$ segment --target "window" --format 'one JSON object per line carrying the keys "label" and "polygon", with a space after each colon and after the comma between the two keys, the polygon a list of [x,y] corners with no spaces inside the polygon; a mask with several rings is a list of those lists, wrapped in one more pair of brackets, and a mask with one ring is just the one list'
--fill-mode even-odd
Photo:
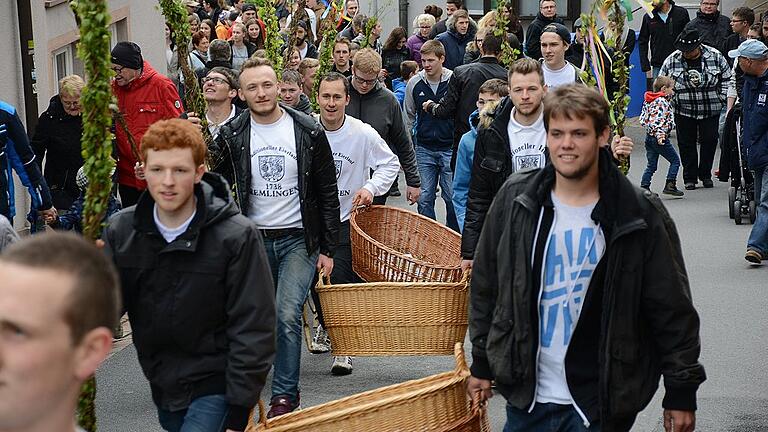
{"label": "window", "polygon": [[59,93],[58,83],[64,77],[73,73],[73,50],[72,45],[67,45],[53,52],[54,85],[55,93]]}
{"label": "window", "polygon": [[484,14],[483,10],[484,10],[484,0],[465,0],[464,4],[470,15],[474,16],[478,16],[482,17]]}

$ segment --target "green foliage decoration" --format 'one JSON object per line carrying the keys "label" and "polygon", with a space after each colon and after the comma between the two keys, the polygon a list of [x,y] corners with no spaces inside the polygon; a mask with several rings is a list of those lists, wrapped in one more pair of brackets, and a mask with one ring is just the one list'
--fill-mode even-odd
{"label": "green foliage decoration", "polygon": [[264,48],[266,52],[266,58],[271,61],[277,74],[278,78],[282,75],[283,61],[282,54],[280,50],[283,44],[283,40],[280,34],[280,28],[276,10],[276,0],[246,0],[246,3],[255,4],[258,8],[258,13],[260,18],[264,22],[266,27],[265,42]]}
{"label": "green foliage decoration", "polygon": [[320,81],[323,76],[332,70],[333,62],[332,56],[335,43],[338,32],[336,28],[336,23],[343,10],[344,4],[344,0],[336,0],[331,2],[329,11],[321,24],[321,28],[323,31],[323,35],[319,59],[319,66],[316,72],[310,97],[313,111],[318,112],[317,96],[319,89]]}
{"label": "green foliage decoration", "polygon": [[519,50],[512,48],[510,44],[507,30],[509,22],[507,14],[508,9],[507,8],[512,6],[500,1],[496,7],[497,15],[496,25],[493,31],[494,35],[502,38],[501,53],[499,61],[501,64],[508,68],[521,54]]}

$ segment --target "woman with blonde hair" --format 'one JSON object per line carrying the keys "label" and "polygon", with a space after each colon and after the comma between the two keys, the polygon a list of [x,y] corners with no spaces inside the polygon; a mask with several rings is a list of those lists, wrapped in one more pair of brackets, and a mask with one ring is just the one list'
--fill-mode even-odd
{"label": "woman with blonde hair", "polygon": [[432,14],[420,14],[415,20],[414,23],[415,30],[414,34],[409,37],[406,42],[406,46],[410,52],[411,57],[419,66],[421,69],[421,55],[420,50],[422,45],[427,41],[432,27],[435,23],[435,18]]}
{"label": "woman with blonde hair", "polygon": [[84,162],[81,154],[82,116],[81,93],[85,85],[84,79],[77,75],[69,75],[59,80],[59,93],[50,99],[49,107],[39,118],[31,144],[36,156],[35,159],[42,170],[42,160],[47,158],[43,175],[49,187],[54,207],[58,209],[67,209],[78,196],[80,192],[76,182],[76,174]]}

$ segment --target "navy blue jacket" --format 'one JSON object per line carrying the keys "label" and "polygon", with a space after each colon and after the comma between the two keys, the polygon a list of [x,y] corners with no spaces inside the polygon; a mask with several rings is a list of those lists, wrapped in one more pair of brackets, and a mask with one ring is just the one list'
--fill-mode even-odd
{"label": "navy blue jacket", "polygon": [[11,221],[15,213],[15,207],[12,175],[11,170],[15,171],[24,185],[28,188],[32,199],[32,210],[46,210],[52,208],[52,203],[49,189],[45,180],[42,176],[38,165],[35,161],[35,154],[32,149],[25,129],[14,107],[4,101],[0,101],[0,193],[4,198],[0,199],[0,213]]}
{"label": "navy blue jacket", "polygon": [[454,124],[453,119],[441,119],[421,109],[424,102],[429,101],[438,102],[447,92],[452,73],[450,70],[444,68],[436,93],[427,81],[425,72],[421,71],[409,81],[406,87],[405,109],[407,118],[407,126],[415,139],[415,145],[435,150],[444,150],[451,149],[453,144]]}
{"label": "navy blue jacket", "polygon": [[747,163],[750,169],[758,169],[768,165],[768,70],[761,77],[755,77],[744,74],[744,84],[742,97],[744,122],[743,127],[743,139],[747,154]]}
{"label": "navy blue jacket", "polygon": [[456,30],[453,18],[452,17],[447,20],[447,31],[438,35],[435,39],[441,42],[445,49],[445,59],[442,67],[452,70],[464,64],[464,57],[467,44],[475,39],[476,28],[476,24],[471,20],[466,34],[460,35]]}

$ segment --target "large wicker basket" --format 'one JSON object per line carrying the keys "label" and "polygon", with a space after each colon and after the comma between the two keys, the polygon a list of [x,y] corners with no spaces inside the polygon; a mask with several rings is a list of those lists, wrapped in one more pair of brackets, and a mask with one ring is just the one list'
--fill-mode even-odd
{"label": "large wicker basket", "polygon": [[354,270],[366,282],[386,281],[397,282],[458,282],[462,279],[461,262],[461,238],[459,234],[433,220],[410,211],[388,206],[372,206],[355,211],[350,218],[350,232]]}
{"label": "large wicker basket", "polygon": [[259,422],[254,425],[252,416],[246,432],[461,432],[490,432],[485,409],[477,401],[470,402],[466,395],[466,381],[469,375],[461,342],[455,345],[456,367],[454,371],[446,372],[421,379],[409,381],[369,391],[267,420],[260,402]]}
{"label": "large wicker basket", "polygon": [[464,341],[468,324],[468,274],[459,282],[383,282],[331,285],[324,282],[322,275],[316,287],[321,302],[326,330],[330,336],[333,355],[369,356],[390,355],[451,355],[455,343]]}

